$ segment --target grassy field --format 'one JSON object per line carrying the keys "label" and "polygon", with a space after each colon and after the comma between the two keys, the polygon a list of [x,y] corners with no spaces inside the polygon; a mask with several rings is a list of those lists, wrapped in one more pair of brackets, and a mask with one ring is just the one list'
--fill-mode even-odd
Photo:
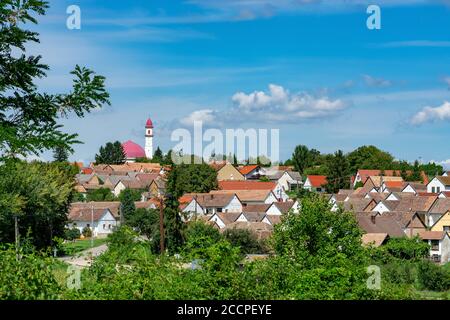
{"label": "grassy field", "polygon": [[[91,248],[91,240],[89,239],[84,239],[82,240],[75,240],[75,242],[68,242],[64,244],[64,249],[69,255],[73,255],[78,253],[84,250]],[[101,238],[103,239],[94,239],[93,246],[94,247],[100,246],[106,242],[106,238]]]}

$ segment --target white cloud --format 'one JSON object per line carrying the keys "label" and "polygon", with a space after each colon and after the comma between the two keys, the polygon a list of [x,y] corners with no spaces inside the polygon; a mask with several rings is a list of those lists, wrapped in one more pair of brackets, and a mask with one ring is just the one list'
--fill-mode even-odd
{"label": "white cloud", "polygon": [[381,78],[376,78],[369,75],[363,75],[365,83],[370,87],[388,87],[392,85],[392,82],[388,80]]}
{"label": "white cloud", "polygon": [[314,96],[308,93],[299,93],[293,94],[281,86],[270,83],[268,92],[260,91],[255,91],[250,93],[238,92],[232,96],[233,107],[224,111],[214,111],[210,109],[206,109],[195,111],[186,117],[180,120],[181,124],[187,125],[193,123],[194,120],[203,120],[205,124],[214,124],[218,126],[227,123],[246,122],[269,123],[277,121],[290,122],[290,123],[306,119],[326,118],[335,115],[341,110],[347,107],[348,103],[340,99],[331,99],[325,95],[319,96]]}
{"label": "white cloud", "polygon": [[410,122],[415,125],[419,125],[431,121],[435,121],[439,120],[441,121],[446,120],[450,121],[450,102],[445,101],[441,106],[436,107],[432,107],[428,106],[424,108],[413,116]]}
{"label": "white cloud", "polygon": [[193,112],[188,116],[180,120],[180,121],[183,125],[192,126],[194,122],[198,121],[201,122],[206,125],[210,125],[213,124],[216,120],[216,115],[214,111],[210,109],[201,109],[203,110],[198,110]]}

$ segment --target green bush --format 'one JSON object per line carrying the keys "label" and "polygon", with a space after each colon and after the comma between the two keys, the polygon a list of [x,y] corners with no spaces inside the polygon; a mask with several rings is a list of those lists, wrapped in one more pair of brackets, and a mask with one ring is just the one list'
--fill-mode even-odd
{"label": "green bush", "polygon": [[65,239],[71,241],[75,240],[80,238],[81,234],[79,230],[80,229],[73,227],[75,228],[67,229],[65,231]]}
{"label": "green bush", "polygon": [[437,265],[432,262],[427,260],[422,260],[418,265],[418,279],[421,289],[424,289],[436,291],[445,291],[450,289],[450,272],[441,266]]}
{"label": "green bush", "polygon": [[87,238],[90,237],[92,237],[92,232],[91,228],[86,226],[86,228],[85,226],[82,230],[82,235]]}
{"label": "green bush", "polygon": [[61,291],[61,289],[54,277],[52,270],[54,265],[54,260],[34,253],[26,254],[20,252],[18,261],[16,254],[15,249],[11,248],[0,248],[0,300],[26,300],[49,299],[57,299]]}
{"label": "green bush", "polygon": [[239,248],[243,254],[259,254],[267,252],[263,245],[250,230],[246,229],[238,229],[234,228],[232,229],[227,229],[223,234],[224,238],[230,242],[234,246]]}
{"label": "green bush", "polygon": [[415,260],[420,260],[427,257],[429,253],[429,245],[417,237],[411,238],[405,238],[398,238],[390,239],[384,247],[383,250],[385,250],[391,255],[396,258],[400,259]]}
{"label": "green bush", "polygon": [[397,284],[403,284],[414,285],[416,281],[417,274],[416,269],[416,265],[413,263],[405,261],[396,261],[385,265],[382,269],[382,278],[386,281]]}

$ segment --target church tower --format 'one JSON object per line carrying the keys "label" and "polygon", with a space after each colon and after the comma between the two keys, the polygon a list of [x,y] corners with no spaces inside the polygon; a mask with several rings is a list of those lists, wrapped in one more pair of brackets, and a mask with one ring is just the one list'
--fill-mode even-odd
{"label": "church tower", "polygon": [[149,118],[148,118],[146,123],[145,130],[145,154],[148,159],[152,159],[153,155],[153,124],[151,119]]}

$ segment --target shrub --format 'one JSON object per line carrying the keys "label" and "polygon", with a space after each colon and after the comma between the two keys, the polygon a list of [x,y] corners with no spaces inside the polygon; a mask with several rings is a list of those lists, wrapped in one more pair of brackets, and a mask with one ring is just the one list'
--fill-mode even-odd
{"label": "shrub", "polygon": [[429,245],[421,240],[420,238],[416,237],[412,238],[398,238],[390,239],[384,247],[385,250],[391,255],[396,258],[402,259],[413,260],[419,260],[424,258],[428,256],[429,252]]}
{"label": "shrub", "polygon": [[382,278],[387,281],[394,284],[407,284],[411,285],[415,283],[416,277],[416,267],[413,263],[404,261],[398,261],[385,265],[382,270]]}
{"label": "shrub", "polygon": [[232,245],[236,247],[240,247],[240,251],[244,254],[251,254],[264,253],[265,250],[262,244],[250,230],[246,229],[238,229],[234,228],[232,229],[227,229],[223,234],[224,238],[229,241]]}
{"label": "shrub", "polygon": [[65,239],[68,240],[72,241],[76,239],[80,238],[81,234],[79,230],[80,229],[73,227],[75,228],[67,229],[65,231]]}
{"label": "shrub", "polygon": [[418,264],[418,279],[421,289],[424,289],[436,291],[445,291],[450,289],[450,272],[442,267],[431,262],[432,261],[424,260]]}
{"label": "shrub", "polygon": [[82,235],[85,237],[92,237],[92,232],[91,228],[86,226],[86,228],[85,226],[82,230]]}

